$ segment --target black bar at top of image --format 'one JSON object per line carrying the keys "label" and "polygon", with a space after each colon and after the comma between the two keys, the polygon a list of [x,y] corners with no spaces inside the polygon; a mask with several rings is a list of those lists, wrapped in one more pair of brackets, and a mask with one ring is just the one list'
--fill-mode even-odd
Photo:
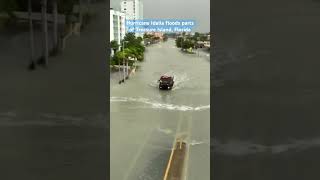
{"label": "black bar at top of image", "polygon": [[218,180],[286,180],[308,180],[319,179],[320,151],[319,140],[320,134],[319,127],[320,83],[319,76],[320,8],[320,1],[279,1],[275,0],[263,1],[247,0],[243,1],[233,0],[229,1],[221,0],[214,0],[211,4],[211,30],[214,42],[211,70],[212,75],[211,112],[211,140],[212,144],[211,163],[211,179]]}

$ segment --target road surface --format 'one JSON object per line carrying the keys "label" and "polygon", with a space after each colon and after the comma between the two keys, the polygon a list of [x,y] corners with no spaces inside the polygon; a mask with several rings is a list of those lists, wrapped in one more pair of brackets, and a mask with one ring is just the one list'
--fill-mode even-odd
{"label": "road surface", "polygon": [[[111,88],[111,127],[110,131],[111,137],[111,180],[159,180],[163,178],[166,166],[170,155],[174,140],[177,137],[185,138],[189,145],[189,154],[187,160],[187,174],[188,180],[208,180],[210,176],[209,168],[210,118],[210,84],[209,77],[210,62],[209,55],[203,52],[198,55],[185,54],[175,47],[174,39],[170,39],[166,42],[157,44],[147,47],[145,62],[141,63],[134,76],[123,84],[119,85],[118,82],[119,78],[117,74],[113,74],[110,84]],[[174,75],[175,79],[175,84],[172,91],[159,91],[157,80],[165,73]]]}

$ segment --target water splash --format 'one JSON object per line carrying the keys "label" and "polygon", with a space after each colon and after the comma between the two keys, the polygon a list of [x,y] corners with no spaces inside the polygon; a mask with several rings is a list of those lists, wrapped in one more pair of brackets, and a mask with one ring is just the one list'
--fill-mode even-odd
{"label": "water splash", "polygon": [[158,126],[157,131],[163,133],[167,135],[172,134],[172,130],[170,129],[163,129],[159,127]]}
{"label": "water splash", "polygon": [[195,107],[184,105],[178,105],[162,103],[145,98],[141,98],[123,97],[111,97],[110,100],[112,102],[136,102],[145,104],[150,105],[142,108],[162,109],[176,111],[202,111],[210,109],[210,105],[199,106]]}
{"label": "water splash", "polygon": [[174,85],[171,91],[174,91],[185,87],[186,81],[187,83],[190,79],[187,75],[186,73],[178,73],[171,70],[165,73],[161,74],[160,72],[155,74],[154,73],[155,79],[149,85],[152,87],[158,88],[159,83],[158,82],[158,78],[163,75],[170,76],[174,76]]}
{"label": "water splash", "polygon": [[192,140],[189,144],[191,146],[195,146],[197,145],[208,144],[202,141],[200,141]]}
{"label": "water splash", "polygon": [[203,106],[195,107],[194,110],[197,111],[205,110],[210,109],[210,105],[207,105]]}

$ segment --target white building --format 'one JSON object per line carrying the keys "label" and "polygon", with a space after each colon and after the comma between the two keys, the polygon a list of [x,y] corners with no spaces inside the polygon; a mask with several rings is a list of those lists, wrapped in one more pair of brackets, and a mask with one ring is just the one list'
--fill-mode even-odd
{"label": "white building", "polygon": [[[143,4],[141,0],[125,0],[121,2],[121,12],[123,12],[128,20],[142,20],[143,18]],[[137,34],[136,32],[136,35],[140,35],[142,34]]]}
{"label": "white building", "polygon": [[121,12],[124,12],[127,18],[127,19],[134,20],[143,19],[143,4],[141,0],[125,0],[121,2]]}
{"label": "white building", "polygon": [[134,1],[130,1],[124,0],[126,1],[122,1],[121,4],[121,12],[122,12],[126,15],[126,19],[133,20],[131,19],[136,19],[136,14],[135,10]]}
{"label": "white building", "polygon": [[125,20],[126,18],[124,13],[110,9],[110,41],[114,41],[113,40],[117,41],[120,46],[120,44],[122,39],[124,38],[126,29],[125,28]]}

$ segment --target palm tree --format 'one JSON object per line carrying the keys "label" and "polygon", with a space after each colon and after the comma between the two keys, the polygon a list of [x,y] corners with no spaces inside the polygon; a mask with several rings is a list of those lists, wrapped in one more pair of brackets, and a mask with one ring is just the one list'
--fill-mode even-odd
{"label": "palm tree", "polygon": [[47,16],[47,0],[42,0],[41,3],[42,1],[41,5],[42,15],[43,34],[44,38],[43,37],[44,49],[43,55],[44,57],[44,65],[47,66],[48,64],[48,33]]}
{"label": "palm tree", "polygon": [[28,0],[28,9],[29,19],[29,23],[30,39],[30,62],[29,69],[31,70],[35,69],[34,54],[34,39],[33,28],[32,11],[32,0]]}

